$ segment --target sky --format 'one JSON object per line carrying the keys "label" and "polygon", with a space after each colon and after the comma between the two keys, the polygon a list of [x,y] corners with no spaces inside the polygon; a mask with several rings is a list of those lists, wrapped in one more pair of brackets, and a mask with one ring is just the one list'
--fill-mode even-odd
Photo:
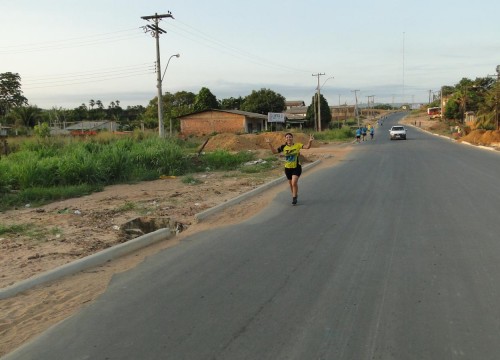
{"label": "sky", "polygon": [[495,74],[496,66],[500,64],[500,2],[496,0],[418,0],[341,1],[321,0],[256,0],[250,1],[218,0],[207,1],[195,0],[120,0],[0,0],[0,73],[11,72],[20,74],[23,94],[31,104],[45,109],[58,108],[72,109],[91,100],[100,100],[105,107],[118,100],[121,107],[147,104],[157,95],[155,38],[142,28],[150,23],[141,17],[170,12],[173,17],[160,20],[159,27],[166,31],[160,37],[161,71],[165,74],[162,86],[163,92],[191,91],[196,94],[205,86],[219,99],[249,95],[253,90],[270,89],[290,100],[303,100],[308,106],[318,86],[329,105],[354,104],[356,94],[359,105],[373,99],[375,103],[425,103],[445,85],[453,86],[463,78],[473,79]]}

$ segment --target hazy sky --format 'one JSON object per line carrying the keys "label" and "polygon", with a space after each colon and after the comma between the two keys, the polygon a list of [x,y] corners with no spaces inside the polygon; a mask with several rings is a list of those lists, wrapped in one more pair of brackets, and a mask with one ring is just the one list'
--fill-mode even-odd
{"label": "hazy sky", "polygon": [[195,93],[206,86],[219,99],[249,95],[252,90],[268,88],[283,95],[287,100],[303,100],[309,105],[319,79],[312,74],[325,73],[320,78],[321,91],[331,105],[355,103],[353,90],[358,90],[358,102],[367,102],[367,96],[375,95],[375,102],[428,102],[430,90],[437,92],[442,85],[454,85],[464,77],[473,79],[493,74],[500,63],[500,2],[496,0],[415,0],[343,1],[321,0],[299,1],[175,0],[169,1],[145,0],[0,0],[0,72],[20,73],[22,89],[30,104],[47,109],[54,107],[73,108],[92,99],[102,101],[106,108],[111,101],[119,100],[121,106],[145,105],[157,95],[155,69],[156,51],[154,38],[141,28],[149,23],[140,17],[171,12],[175,19],[163,19],[159,26],[167,32],[160,37],[161,64],[163,72],[171,55],[179,53],[180,57],[170,59],[163,86],[163,92],[190,91]]}

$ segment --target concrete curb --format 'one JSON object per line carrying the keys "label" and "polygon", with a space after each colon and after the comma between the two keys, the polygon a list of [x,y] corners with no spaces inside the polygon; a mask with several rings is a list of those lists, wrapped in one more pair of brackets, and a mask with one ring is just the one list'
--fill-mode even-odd
{"label": "concrete curb", "polygon": [[[203,211],[199,213],[195,214],[195,218],[198,222],[209,217],[217,212],[234,205],[239,203],[251,197],[261,193],[270,188],[274,186],[287,180],[285,176],[282,176],[278,178],[247,192],[225,202]],[[321,162],[321,160],[317,160],[312,163],[303,166],[303,171],[315,166]]]}
{"label": "concrete curb", "polygon": [[100,265],[110,260],[112,260],[136,250],[147,246],[159,241],[172,237],[173,233],[169,229],[163,228],[118,245],[112,247],[59,267],[28,279],[19,282],[5,288],[0,289],[0,300],[11,297],[23,291],[44,283],[58,279],[65,276],[74,274],[83,270]]}
{"label": "concrete curb", "polygon": [[[30,278],[24,280],[7,287],[0,289],[0,300],[14,296],[21,292],[42,284],[65,277],[93,267],[101,265],[106,262],[150,245],[156,242],[173,237],[175,233],[172,233],[170,229],[163,228],[118,245],[109,248],[83,258]],[[286,180],[285,175],[259,187],[216,206],[194,215],[196,220],[200,221],[226,208],[239,203],[244,200],[250,197],[258,194]],[[321,159],[304,166],[302,170],[306,170],[320,163]]]}

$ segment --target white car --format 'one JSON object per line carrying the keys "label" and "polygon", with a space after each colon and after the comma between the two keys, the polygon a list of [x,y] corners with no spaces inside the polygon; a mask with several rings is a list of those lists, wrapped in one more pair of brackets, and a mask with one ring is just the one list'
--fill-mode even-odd
{"label": "white car", "polygon": [[404,126],[396,125],[397,126],[392,126],[390,130],[389,131],[391,140],[396,139],[401,139],[406,140],[406,129]]}

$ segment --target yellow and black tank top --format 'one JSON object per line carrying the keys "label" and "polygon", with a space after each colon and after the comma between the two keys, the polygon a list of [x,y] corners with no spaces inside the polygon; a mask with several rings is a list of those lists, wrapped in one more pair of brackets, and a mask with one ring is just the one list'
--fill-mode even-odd
{"label": "yellow and black tank top", "polygon": [[299,161],[300,149],[302,149],[303,145],[302,143],[294,143],[293,145],[289,146],[285,144],[280,146],[277,150],[279,151],[277,152],[283,152],[285,156],[285,168],[295,168],[299,165],[300,165]]}

